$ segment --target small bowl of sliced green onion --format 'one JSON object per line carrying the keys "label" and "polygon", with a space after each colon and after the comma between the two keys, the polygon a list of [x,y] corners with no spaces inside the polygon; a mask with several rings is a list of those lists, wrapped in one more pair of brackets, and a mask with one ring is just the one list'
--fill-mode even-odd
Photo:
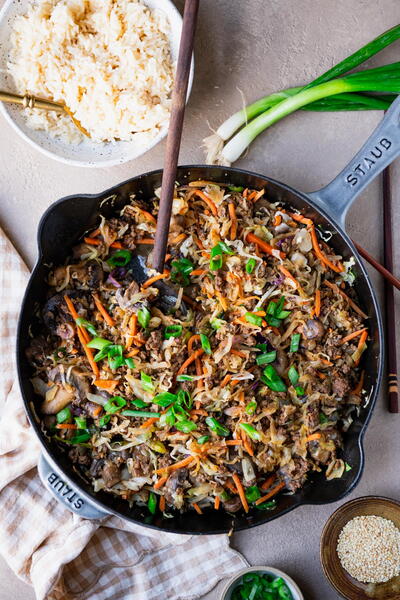
{"label": "small bowl of sliced green onion", "polygon": [[304,600],[303,594],[293,579],[283,572],[272,567],[258,566],[240,570],[227,584],[222,593],[221,600]]}

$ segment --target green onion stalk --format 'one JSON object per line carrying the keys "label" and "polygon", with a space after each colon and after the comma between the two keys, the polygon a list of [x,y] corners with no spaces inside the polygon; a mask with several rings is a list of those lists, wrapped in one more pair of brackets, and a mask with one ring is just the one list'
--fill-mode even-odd
{"label": "green onion stalk", "polygon": [[[215,133],[204,140],[207,155],[206,162],[211,163],[218,163],[225,164],[223,151],[224,143],[234,135],[236,131],[253,119],[300,92],[320,85],[334,79],[339,78],[364,62],[395,41],[400,38],[400,25],[396,25],[373,40],[305,86],[289,88],[266,96],[238,111],[230,117],[217,129]],[[318,98],[298,108],[305,110],[322,111],[351,110],[386,110],[397,95],[381,96],[371,95],[367,93],[359,94],[352,90],[351,93],[334,93],[328,99]],[[383,92],[378,89],[373,91]]]}
{"label": "green onion stalk", "polygon": [[287,98],[254,119],[237,133],[224,147],[220,153],[224,164],[229,164],[238,159],[252,141],[263,131],[284,117],[317,100],[326,99],[334,95],[355,92],[367,92],[400,93],[400,62],[389,65],[352,74],[339,79],[335,79],[300,91],[295,95]]}

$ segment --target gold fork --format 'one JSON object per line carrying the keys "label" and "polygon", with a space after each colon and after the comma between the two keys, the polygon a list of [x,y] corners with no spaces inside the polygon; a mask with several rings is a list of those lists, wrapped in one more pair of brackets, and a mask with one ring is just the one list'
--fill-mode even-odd
{"label": "gold fork", "polygon": [[8,92],[0,91],[0,101],[10,103],[14,103],[22,106],[25,108],[35,108],[54,111],[68,114],[71,119],[80,132],[84,134],[85,136],[90,138],[90,135],[87,131],[75,117],[67,106],[62,104],[36,97],[32,95],[20,95]]}

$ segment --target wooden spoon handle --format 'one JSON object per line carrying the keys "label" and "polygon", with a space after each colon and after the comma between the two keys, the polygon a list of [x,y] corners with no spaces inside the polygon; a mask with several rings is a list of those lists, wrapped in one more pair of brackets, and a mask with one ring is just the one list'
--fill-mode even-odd
{"label": "wooden spoon handle", "polygon": [[159,272],[163,271],[166,252],[172,208],[177,167],[182,131],[189,76],[190,72],[196,22],[199,5],[199,0],[185,0],[182,31],[175,80],[173,89],[171,114],[165,152],[160,202],[153,254],[153,268]]}

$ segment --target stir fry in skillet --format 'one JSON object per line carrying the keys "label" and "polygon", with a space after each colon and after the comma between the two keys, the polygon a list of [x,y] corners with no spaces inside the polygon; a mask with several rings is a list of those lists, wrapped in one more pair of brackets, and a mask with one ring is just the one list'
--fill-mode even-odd
{"label": "stir fry in skillet", "polygon": [[[140,286],[133,278],[132,266],[135,252],[152,249],[158,206],[158,194],[146,204],[134,198],[113,218],[104,220],[77,245],[64,265],[54,267],[49,276],[48,300],[39,312],[44,326],[40,335],[33,338],[27,352],[35,372],[31,382],[42,399],[35,409],[49,438],[67,452],[70,460],[92,483],[95,491],[105,490],[130,502],[148,506],[149,512],[193,509],[200,513],[208,506],[233,512],[255,506],[262,509],[273,508],[277,493],[291,493],[302,487],[311,471],[324,471],[328,480],[342,476],[347,466],[340,457],[342,434],[352,423],[352,414],[362,402],[363,375],[358,366],[367,342],[366,316],[359,307],[351,286],[354,278],[350,261],[343,263],[326,242],[314,222],[288,207],[269,202],[267,192],[204,182],[196,182],[176,188],[165,273],[149,272],[149,278]],[[171,311],[166,311],[159,285],[163,280],[176,289],[176,299]]]}

